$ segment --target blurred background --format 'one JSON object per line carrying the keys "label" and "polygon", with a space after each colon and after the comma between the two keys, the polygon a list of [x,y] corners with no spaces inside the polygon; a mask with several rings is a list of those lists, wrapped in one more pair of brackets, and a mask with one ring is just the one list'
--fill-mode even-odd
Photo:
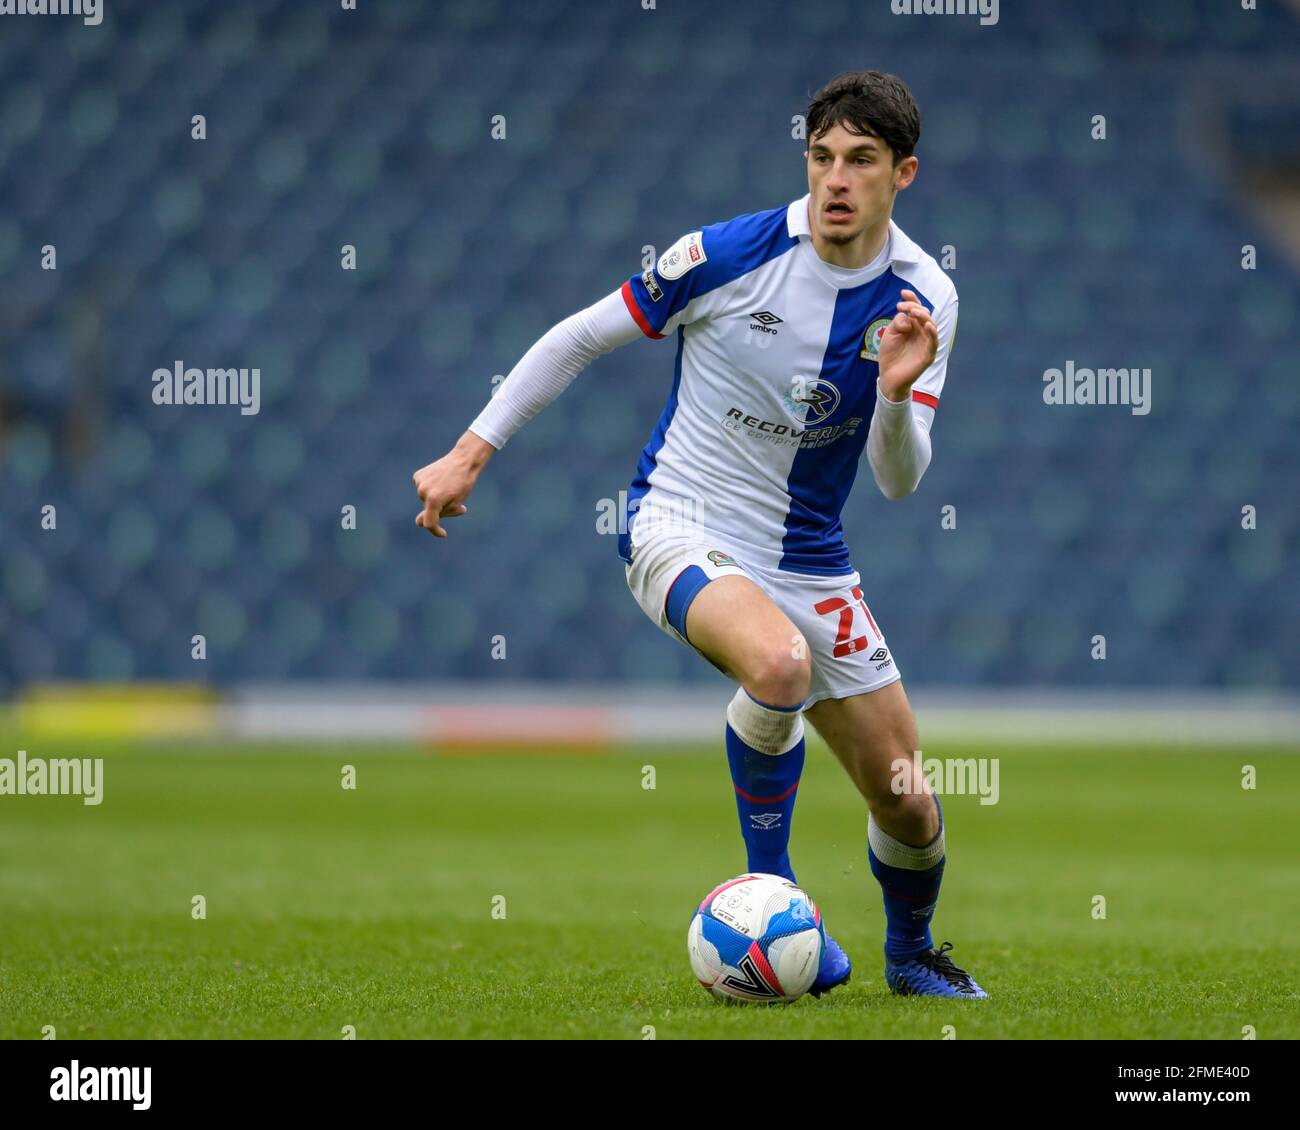
{"label": "blurred background", "polygon": [[[671,384],[671,344],[639,342],[601,359],[495,458],[445,542],[416,529],[412,471],[446,452],[529,345],[556,322],[608,293],[686,230],[799,198],[808,190],[794,119],[833,74],[869,66],[903,75],[923,109],[919,180],[898,199],[895,220],[929,252],[952,247],[962,313],[928,472],[914,497],[891,505],[862,473],[842,518],[867,597],[921,701],[1070,702],[1101,727],[1112,703],[1160,704],[1187,724],[1187,706],[1251,695],[1234,725],[1290,703],[1300,684],[1297,473],[1300,468],[1300,6],[1283,2],[1001,3],[998,18],[892,15],[888,0],[543,3],[296,0],[106,1],[99,27],[68,17],[0,17],[0,697],[33,723],[140,731],[475,736],[665,737],[700,702],[711,733],[728,692],[718,674],[647,621],[628,593],[614,535],[597,532],[602,503],[626,488]],[[1152,369],[1151,411],[1044,405],[1041,374],[1066,365]],[[261,369],[261,410],[154,404],[152,372],[184,365]],[[943,506],[956,507],[957,529],[940,528]]]}

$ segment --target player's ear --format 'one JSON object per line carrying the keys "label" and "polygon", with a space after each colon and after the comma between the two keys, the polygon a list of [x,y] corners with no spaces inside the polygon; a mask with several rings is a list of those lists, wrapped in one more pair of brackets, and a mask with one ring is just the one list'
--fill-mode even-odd
{"label": "player's ear", "polygon": [[901,190],[909,186],[914,180],[919,164],[919,159],[915,155],[905,158],[897,164],[894,170],[894,187],[896,191]]}

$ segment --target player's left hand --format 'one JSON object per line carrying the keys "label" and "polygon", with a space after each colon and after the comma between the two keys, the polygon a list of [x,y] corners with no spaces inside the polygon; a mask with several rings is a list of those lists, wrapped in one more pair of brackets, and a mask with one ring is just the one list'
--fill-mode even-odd
{"label": "player's left hand", "polygon": [[912,385],[935,360],[939,342],[937,327],[930,313],[920,302],[914,291],[901,290],[901,300],[897,305],[897,313],[882,335],[879,348],[879,380],[881,391],[889,400],[902,401],[908,398]]}

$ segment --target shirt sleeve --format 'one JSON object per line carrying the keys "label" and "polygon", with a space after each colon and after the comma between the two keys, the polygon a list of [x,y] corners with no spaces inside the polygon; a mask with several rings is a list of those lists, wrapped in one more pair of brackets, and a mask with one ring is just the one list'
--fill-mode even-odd
{"label": "shirt sleeve", "polygon": [[533,345],[495,390],[487,405],[470,425],[468,429],[498,449],[526,422],[557,398],[579,373],[599,356],[619,346],[641,338],[642,331],[630,315],[621,291],[615,291],[591,306],[558,323]]}
{"label": "shirt sleeve", "polygon": [[653,339],[663,339],[680,325],[696,320],[700,313],[698,299],[716,284],[707,268],[712,237],[707,229],[685,234],[658,258],[657,262],[638,275],[634,275],[623,285],[622,296],[629,312],[644,335]]}
{"label": "shirt sleeve", "polygon": [[887,499],[896,500],[905,497],[914,491],[929,464],[932,452],[929,429],[933,416],[933,410],[912,398],[897,402],[886,399],[877,382],[877,395],[867,438],[867,455],[877,485]]}
{"label": "shirt sleeve", "polygon": [[954,289],[948,298],[939,305],[934,316],[939,337],[935,360],[916,381],[907,400],[896,402],[887,399],[877,386],[877,395],[867,439],[867,456],[879,489],[890,500],[902,499],[914,492],[931,461],[932,445],[930,433],[946,378],[947,362],[955,334],[958,312],[957,296]]}
{"label": "shirt sleeve", "polygon": [[934,314],[939,340],[935,360],[921,375],[912,387],[912,399],[917,405],[936,410],[945,384],[948,360],[956,334],[958,315],[958,297],[953,289],[950,296],[939,304]]}

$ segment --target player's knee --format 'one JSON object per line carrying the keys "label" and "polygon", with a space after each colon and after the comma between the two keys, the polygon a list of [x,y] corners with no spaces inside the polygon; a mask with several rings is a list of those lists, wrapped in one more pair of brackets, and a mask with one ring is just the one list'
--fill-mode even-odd
{"label": "player's knee", "polygon": [[938,828],[938,816],[933,796],[929,793],[900,786],[899,779],[895,776],[873,790],[869,800],[869,808],[877,823],[890,829],[892,833],[909,843],[922,844],[932,839]]}
{"label": "player's knee", "polygon": [[756,658],[744,683],[745,687],[754,698],[770,705],[785,706],[803,702],[807,697],[811,681],[811,659],[802,648],[784,645],[770,648]]}

